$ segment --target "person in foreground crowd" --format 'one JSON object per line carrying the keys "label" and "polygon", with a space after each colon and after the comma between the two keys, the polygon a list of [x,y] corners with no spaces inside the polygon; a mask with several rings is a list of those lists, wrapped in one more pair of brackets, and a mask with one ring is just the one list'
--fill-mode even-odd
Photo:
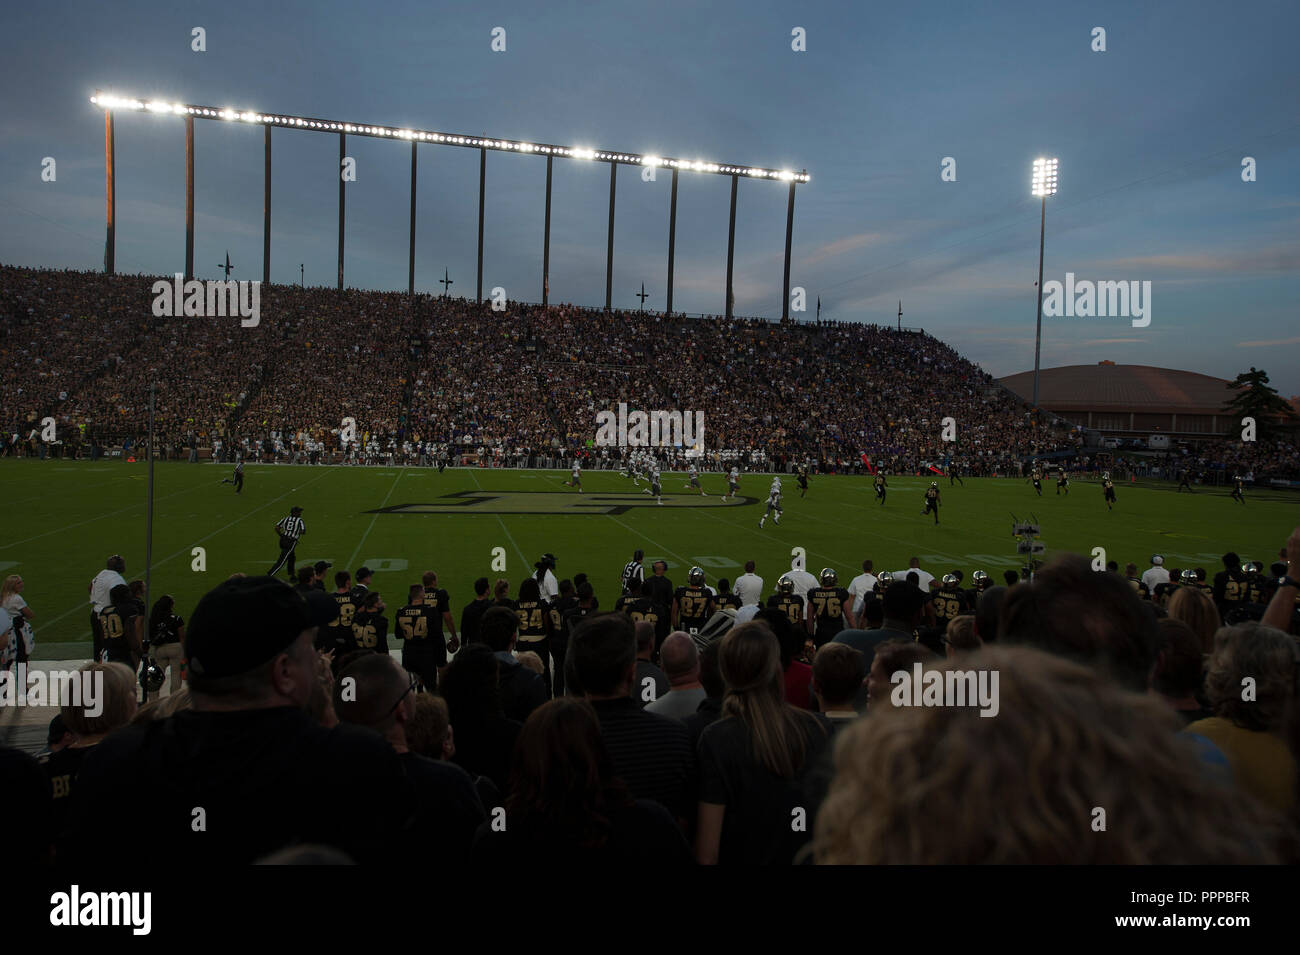
{"label": "person in foreground crowd", "polygon": [[647,711],[679,719],[683,719],[695,713],[706,698],[706,692],[700,680],[700,667],[699,650],[689,634],[678,630],[668,636],[661,649],[661,661],[670,686],[669,691],[646,705]]}
{"label": "person in foreground crowd", "polygon": [[581,694],[592,705],[601,724],[601,733],[610,754],[615,773],[625,781],[634,798],[651,799],[666,807],[684,827],[693,815],[696,793],[696,761],[688,730],[680,721],[643,710],[632,694],[635,685],[636,641],[634,626],[625,613],[597,613],[580,622],[573,632],[566,662],[568,673],[566,680],[571,694]]}
{"label": "person in foreground crowd", "polygon": [[567,697],[549,701],[530,715],[521,732],[506,799],[504,829],[487,822],[480,826],[474,845],[473,862],[497,872],[514,871],[525,865],[550,869],[557,865],[594,864],[642,869],[646,866],[692,863],[689,846],[669,811],[653,800],[634,798],[624,781],[617,776],[594,708],[583,700]]}
{"label": "person in foreground crowd", "polygon": [[827,643],[818,650],[813,662],[812,688],[816,698],[819,712],[829,721],[832,735],[857,718],[858,714],[855,703],[866,676],[866,668],[862,653],[844,644]]}
{"label": "person in foreground crowd", "polygon": [[[1252,864],[1280,862],[1289,846],[1281,818],[1204,770],[1192,742],[1174,732],[1179,722],[1161,700],[1127,691],[1104,672],[1027,647],[992,647],[946,666],[999,672],[1000,709],[997,718],[983,718],[978,707],[886,707],[840,732],[835,754],[835,776],[816,820],[811,857],[820,864]],[[1105,832],[1098,830],[1098,809],[1105,811]]]}
{"label": "person in foreground crowd", "polygon": [[1186,623],[1170,618],[1159,619],[1159,648],[1151,679],[1151,691],[1165,700],[1186,724],[1213,716],[1213,711],[1203,707],[1197,698],[1203,684],[1203,655],[1198,636]]}
{"label": "person in foreground crowd", "polygon": [[722,704],[726,689],[718,664],[718,652],[721,641],[713,641],[700,652],[700,681],[706,695],[693,714],[683,720],[691,736],[693,752],[698,749],[698,740],[701,733],[721,716]]}
{"label": "person in foreground crowd", "polygon": [[718,663],[727,687],[720,719],[703,731],[699,739],[700,787],[696,850],[697,860],[704,864],[789,864],[810,835],[806,828],[791,825],[799,809],[811,820],[817,809],[809,804],[802,786],[806,768],[813,763],[830,734],[824,721],[785,702],[778,639],[766,623],[756,620],[730,630],[721,640]]}
{"label": "person in foreground crowd", "polygon": [[[410,847],[425,862],[455,866],[466,864],[475,832],[486,816],[470,775],[458,765],[428,758],[411,750],[406,732],[416,710],[416,681],[386,653],[363,654],[343,670],[334,694],[334,706],[342,722],[369,728],[384,737],[398,755],[406,775],[412,784],[410,803],[398,809],[414,818]],[[341,690],[351,680],[349,693]]]}
{"label": "person in foreground crowd", "polygon": [[1239,787],[1263,803],[1282,812],[1293,813],[1296,808],[1297,763],[1286,734],[1293,731],[1300,664],[1300,643],[1282,631],[1253,622],[1219,629],[1205,682],[1206,691],[1214,716],[1189,723],[1185,732],[1207,737],[1225,753]]}
{"label": "person in foreground crowd", "polygon": [[498,661],[498,691],[504,716],[521,724],[533,710],[546,702],[550,695],[543,677],[524,666],[514,655],[519,627],[519,616],[504,607],[491,607],[480,620],[478,640],[493,651]]}
{"label": "person in foreground crowd", "polygon": [[[361,863],[395,862],[403,856],[408,817],[399,807],[411,805],[409,785],[393,747],[373,732],[345,725],[325,730],[303,712],[317,681],[316,629],[330,618],[331,607],[302,599],[286,584],[269,577],[246,577],[223,582],[200,599],[190,619],[184,643],[193,708],[163,720],[128,727],[111,734],[83,761],[73,799],[66,850],[68,864],[81,867],[108,858],[129,859],[140,852],[140,830],[129,824],[105,825],[105,820],[129,821],[149,806],[152,832],[194,866],[245,864],[278,849],[310,841],[332,846]],[[384,807],[384,811],[341,812],[339,807]],[[240,640],[229,639],[233,620],[240,620]]]}
{"label": "person in foreground crowd", "polygon": [[463,648],[448,667],[440,686],[440,693],[447,703],[451,723],[456,733],[453,760],[473,776],[487,776],[500,792],[505,790],[513,752],[521,727],[520,723],[504,716],[498,688],[499,656],[483,643],[471,643]]}

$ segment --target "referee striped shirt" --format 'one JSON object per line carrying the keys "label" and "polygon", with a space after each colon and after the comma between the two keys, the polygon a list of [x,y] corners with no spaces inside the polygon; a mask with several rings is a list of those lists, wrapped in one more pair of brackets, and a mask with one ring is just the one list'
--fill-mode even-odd
{"label": "referee striped shirt", "polygon": [[294,516],[286,516],[275,526],[281,536],[296,541],[300,538],[305,531],[305,525],[302,518]]}
{"label": "referee striped shirt", "polygon": [[639,561],[633,560],[626,564],[621,576],[622,593],[627,595],[630,591],[630,585],[633,580],[644,580],[644,570],[643,566]]}

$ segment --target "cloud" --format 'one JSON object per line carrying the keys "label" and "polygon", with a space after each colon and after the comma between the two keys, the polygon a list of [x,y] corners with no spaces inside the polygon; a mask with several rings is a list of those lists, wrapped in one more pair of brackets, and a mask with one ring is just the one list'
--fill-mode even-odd
{"label": "cloud", "polygon": [[1095,339],[1086,341],[1081,344],[1086,345],[1095,345],[1124,343],[1142,343],[1147,342],[1147,339],[1139,338],[1105,338],[1103,339]]}
{"label": "cloud", "polygon": [[799,264],[803,267],[809,267],[860,248],[878,243],[884,239],[884,235],[880,233],[859,233],[842,237],[824,244],[816,248],[808,255],[801,258]]}
{"label": "cloud", "polygon": [[1296,344],[1300,344],[1300,336],[1294,336],[1290,338],[1277,340],[1260,340],[1240,342],[1235,345],[1239,348],[1252,347],[1267,347]]}
{"label": "cloud", "polygon": [[1288,272],[1300,270],[1300,248],[1293,244],[1288,244],[1239,252],[1207,252],[1129,257],[1097,263],[1099,269],[1129,270],[1140,271],[1145,269],[1210,273],[1240,273],[1249,274],[1280,271]]}

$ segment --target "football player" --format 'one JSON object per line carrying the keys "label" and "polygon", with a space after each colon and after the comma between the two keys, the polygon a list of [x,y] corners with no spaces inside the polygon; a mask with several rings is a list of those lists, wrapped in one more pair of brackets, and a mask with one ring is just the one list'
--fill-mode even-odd
{"label": "football player", "polygon": [[700,491],[701,496],[706,496],[701,486],[699,478],[699,472],[693,460],[688,469],[688,482],[686,489],[694,488]]}
{"label": "football player", "polygon": [[805,608],[803,599],[794,593],[794,581],[787,575],[783,575],[778,580],[776,593],[769,597],[766,606],[786,614],[792,625],[798,630],[805,630],[804,613]]}
{"label": "football player", "polygon": [[1069,493],[1069,479],[1063,467],[1058,470],[1058,478],[1056,484],[1056,492],[1059,496],[1063,490],[1067,497]]}
{"label": "football player", "polygon": [[1244,495],[1244,480],[1238,475],[1234,475],[1233,480],[1233,488],[1230,497],[1243,505],[1245,504]]}
{"label": "football player", "polygon": [[650,463],[650,471],[649,475],[650,487],[642,490],[643,492],[649,494],[656,499],[659,505],[663,505],[662,496],[660,474],[659,468],[657,462]]}
{"label": "football player", "polygon": [[628,615],[634,623],[645,621],[654,626],[656,634],[656,646],[660,646],[670,631],[670,621],[671,611],[657,602],[650,596],[645,593],[642,580],[638,578],[630,582],[628,593],[622,596],[616,601],[614,610]]}
{"label": "football player", "polygon": [[1108,472],[1103,472],[1102,477],[1102,483],[1105,501],[1107,506],[1107,510],[1110,511],[1116,502],[1116,497],[1113,483]]}
{"label": "football player", "polygon": [[851,598],[847,590],[838,586],[837,573],[831,568],[824,568],[819,575],[821,586],[810,590],[807,595],[808,605],[807,630],[813,637],[814,644],[817,649],[834,639],[845,627],[844,610]]}
{"label": "football player", "polygon": [[237,458],[237,462],[231,477],[220,481],[222,485],[230,483],[234,485],[236,494],[242,493],[242,488],[244,480],[244,466],[242,458]]}
{"label": "football player", "polygon": [[801,465],[797,470],[797,482],[800,489],[800,497],[805,497],[808,487],[808,478],[807,467]]}
{"label": "football player", "polygon": [[426,691],[433,692],[437,688],[439,679],[447,665],[447,646],[441,636],[441,628],[434,608],[424,603],[425,592],[421,583],[409,587],[408,604],[396,612],[394,636],[403,641],[402,664],[404,669],[420,678]]}
{"label": "football player", "polygon": [[562,482],[566,485],[577,489],[579,493],[582,493],[581,480],[581,467],[579,461],[575,458],[572,467],[571,480],[567,482]]}
{"label": "football player", "polygon": [[931,603],[936,618],[944,626],[953,619],[968,612],[968,603],[965,596],[959,588],[959,578],[954,574],[945,574],[942,579],[941,588],[933,593],[931,597]]}
{"label": "football player", "polygon": [[934,522],[937,526],[939,522],[940,490],[937,482],[932,482],[930,487],[925,493],[925,507],[923,511],[923,516],[933,511],[934,517]]}
{"label": "football player", "polygon": [[383,614],[386,607],[377,591],[368,591],[360,597],[361,609],[353,618],[352,631],[352,642],[355,648],[373,650],[379,653],[389,654],[387,640],[389,621]]}
{"label": "football player", "polygon": [[767,517],[775,512],[774,523],[779,525],[780,517],[783,512],[781,505],[781,486],[779,478],[774,478],[767,501],[767,510],[760,519],[759,528],[763,528]]}
{"label": "football player", "polygon": [[961,476],[961,465],[953,460],[949,467],[950,487],[953,485],[954,481],[964,487],[964,482]]}
{"label": "football player", "polygon": [[874,483],[874,489],[879,505],[884,505],[887,491],[887,482],[883,473],[877,473]]}
{"label": "football player", "polygon": [[1041,496],[1042,492],[1041,484],[1042,476],[1040,468],[1035,464],[1031,473],[1031,478],[1030,478],[1037,496]]}
{"label": "football player", "polygon": [[672,611],[672,628],[683,630],[693,635],[698,633],[707,623],[713,612],[713,595],[705,586],[705,574],[702,568],[697,566],[689,569],[687,586],[677,588],[674,593]]}
{"label": "football player", "polygon": [[733,465],[728,475],[728,490],[727,494],[722,496],[723,499],[734,498],[738,490],[739,482],[739,472],[737,467]]}
{"label": "football player", "polygon": [[1182,492],[1185,487],[1188,493],[1194,493],[1189,483],[1190,470],[1187,468],[1183,468],[1180,473],[1180,480],[1178,485],[1177,492]]}

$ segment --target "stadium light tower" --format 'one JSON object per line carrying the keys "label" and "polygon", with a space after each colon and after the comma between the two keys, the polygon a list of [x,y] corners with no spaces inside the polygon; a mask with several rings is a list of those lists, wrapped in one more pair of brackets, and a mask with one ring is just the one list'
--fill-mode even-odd
{"label": "stadium light tower", "polygon": [[1043,268],[1045,237],[1045,214],[1046,198],[1056,194],[1058,160],[1054,158],[1039,158],[1033,161],[1032,186],[1032,195],[1041,198],[1042,204],[1040,223],[1040,253],[1037,292],[1037,308],[1033,400],[1033,405],[1037,413],[1039,405],[1039,381],[1041,338],[1042,292]]}

